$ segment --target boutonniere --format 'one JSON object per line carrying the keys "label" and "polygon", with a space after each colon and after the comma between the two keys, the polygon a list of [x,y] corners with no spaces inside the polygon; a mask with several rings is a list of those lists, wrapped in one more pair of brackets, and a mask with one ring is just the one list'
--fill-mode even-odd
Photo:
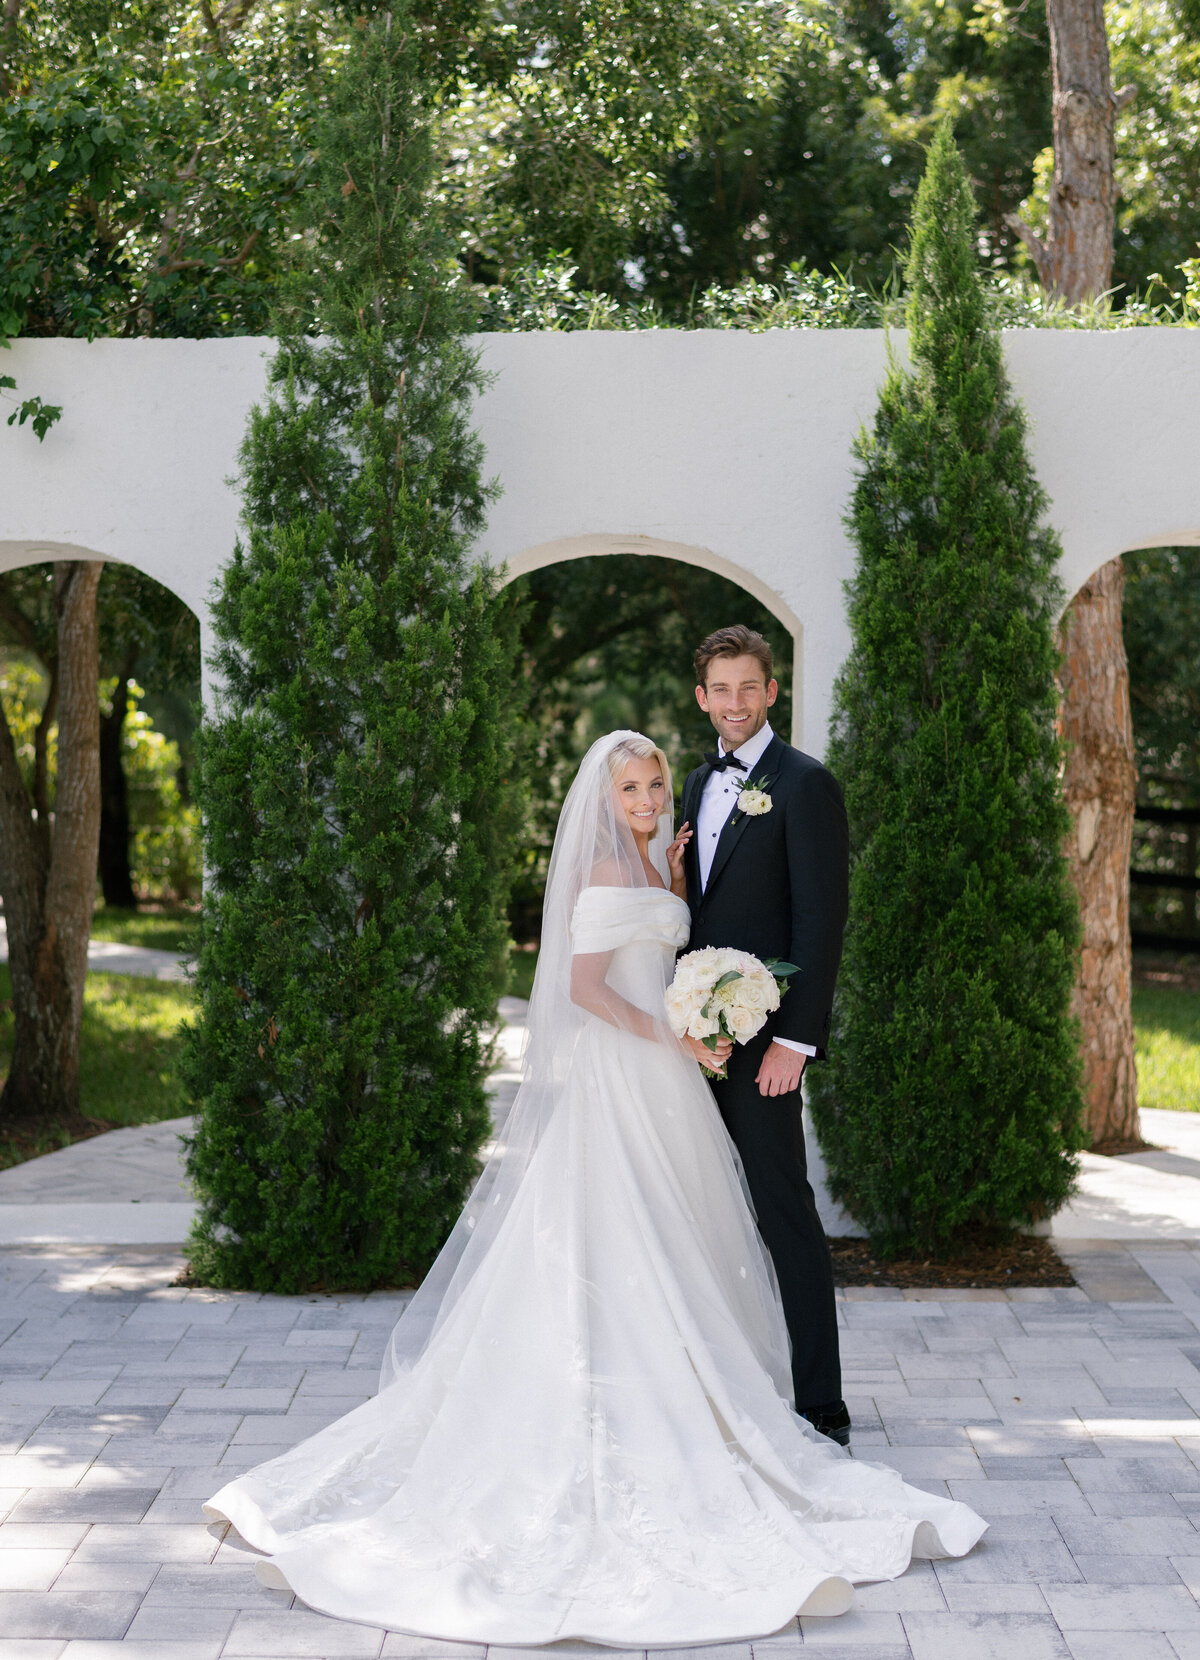
{"label": "boutonniere", "polygon": [[767,780],[759,781],[748,779],[738,796],[736,804],[737,810],[733,821],[736,825],[738,816],[760,816],[770,812],[774,807]]}

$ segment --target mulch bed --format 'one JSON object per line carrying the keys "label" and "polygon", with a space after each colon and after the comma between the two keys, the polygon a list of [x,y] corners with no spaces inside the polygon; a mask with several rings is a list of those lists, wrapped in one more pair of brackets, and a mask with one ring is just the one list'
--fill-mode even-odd
{"label": "mulch bed", "polygon": [[848,1238],[830,1238],[835,1285],[894,1287],[905,1289],[933,1288],[952,1289],[1010,1289],[1018,1287],[1072,1287],[1077,1281],[1047,1238],[1018,1235],[1007,1238],[990,1238],[958,1246],[952,1256],[924,1258],[908,1257],[885,1259],[875,1254],[867,1240]]}
{"label": "mulch bed", "polygon": [[115,1126],[108,1122],[78,1115],[73,1117],[41,1120],[27,1127],[10,1121],[0,1139],[0,1169],[6,1169],[77,1142],[111,1130]]}
{"label": "mulch bed", "polygon": [[1160,1145],[1148,1142],[1140,1138],[1110,1138],[1095,1144],[1086,1150],[1090,1153],[1108,1157],[1116,1157],[1134,1153],[1163,1150]]}

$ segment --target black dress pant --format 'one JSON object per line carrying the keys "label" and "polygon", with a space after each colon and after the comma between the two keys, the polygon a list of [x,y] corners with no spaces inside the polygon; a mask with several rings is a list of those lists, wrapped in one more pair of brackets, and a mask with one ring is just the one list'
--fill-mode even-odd
{"label": "black dress pant", "polygon": [[714,1097],[743,1163],[761,1235],[774,1263],[791,1344],[795,1405],[800,1411],[840,1400],[842,1393],[839,1348],[830,1253],[808,1178],[800,1089],[781,1096],[763,1097],[754,1080],[771,1038],[767,1032],[746,1044],[735,1046],[727,1067],[728,1079],[711,1083]]}

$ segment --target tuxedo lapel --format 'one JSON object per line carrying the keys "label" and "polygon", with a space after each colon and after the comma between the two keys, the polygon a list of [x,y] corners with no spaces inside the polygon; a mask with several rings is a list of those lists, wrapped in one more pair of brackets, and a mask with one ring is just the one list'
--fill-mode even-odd
{"label": "tuxedo lapel", "polygon": [[686,783],[681,804],[681,821],[691,823],[693,834],[685,852],[685,868],[689,906],[694,914],[701,900],[698,847],[696,836],[698,810],[704,787],[712,769],[705,764],[690,775]]}
{"label": "tuxedo lapel", "polygon": [[[735,808],[719,837],[705,892],[709,892],[723,871],[746,829],[751,817]],[[779,772],[785,751],[783,741],[776,735],[753,771],[755,781],[769,786]]]}

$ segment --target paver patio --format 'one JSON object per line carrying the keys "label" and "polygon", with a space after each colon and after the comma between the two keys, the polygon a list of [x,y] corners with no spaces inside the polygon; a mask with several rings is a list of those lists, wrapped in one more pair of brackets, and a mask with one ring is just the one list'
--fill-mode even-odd
{"label": "paver patio", "polygon": [[[888,1461],[918,1485],[967,1500],[993,1524],[978,1549],[964,1561],[917,1565],[899,1582],[860,1588],[855,1611],[839,1619],[804,1619],[768,1641],[703,1650],[715,1660],[799,1652],[816,1660],[1200,1660],[1200,1270],[1200,1247],[1176,1241],[1143,1244],[1067,1242],[1081,1285],[1069,1291],[909,1293],[881,1290],[840,1293],[847,1390],[856,1421],[855,1453]],[[0,1263],[0,1660],[279,1660],[295,1656],[482,1656],[482,1651],[329,1620],[256,1582],[252,1552],[223,1525],[206,1525],[198,1505],[229,1476],[288,1446],[374,1392],[380,1355],[404,1294],[286,1298],[177,1288],[180,1255],[159,1247],[8,1246]],[[612,1654],[571,1643],[551,1651]]]}

